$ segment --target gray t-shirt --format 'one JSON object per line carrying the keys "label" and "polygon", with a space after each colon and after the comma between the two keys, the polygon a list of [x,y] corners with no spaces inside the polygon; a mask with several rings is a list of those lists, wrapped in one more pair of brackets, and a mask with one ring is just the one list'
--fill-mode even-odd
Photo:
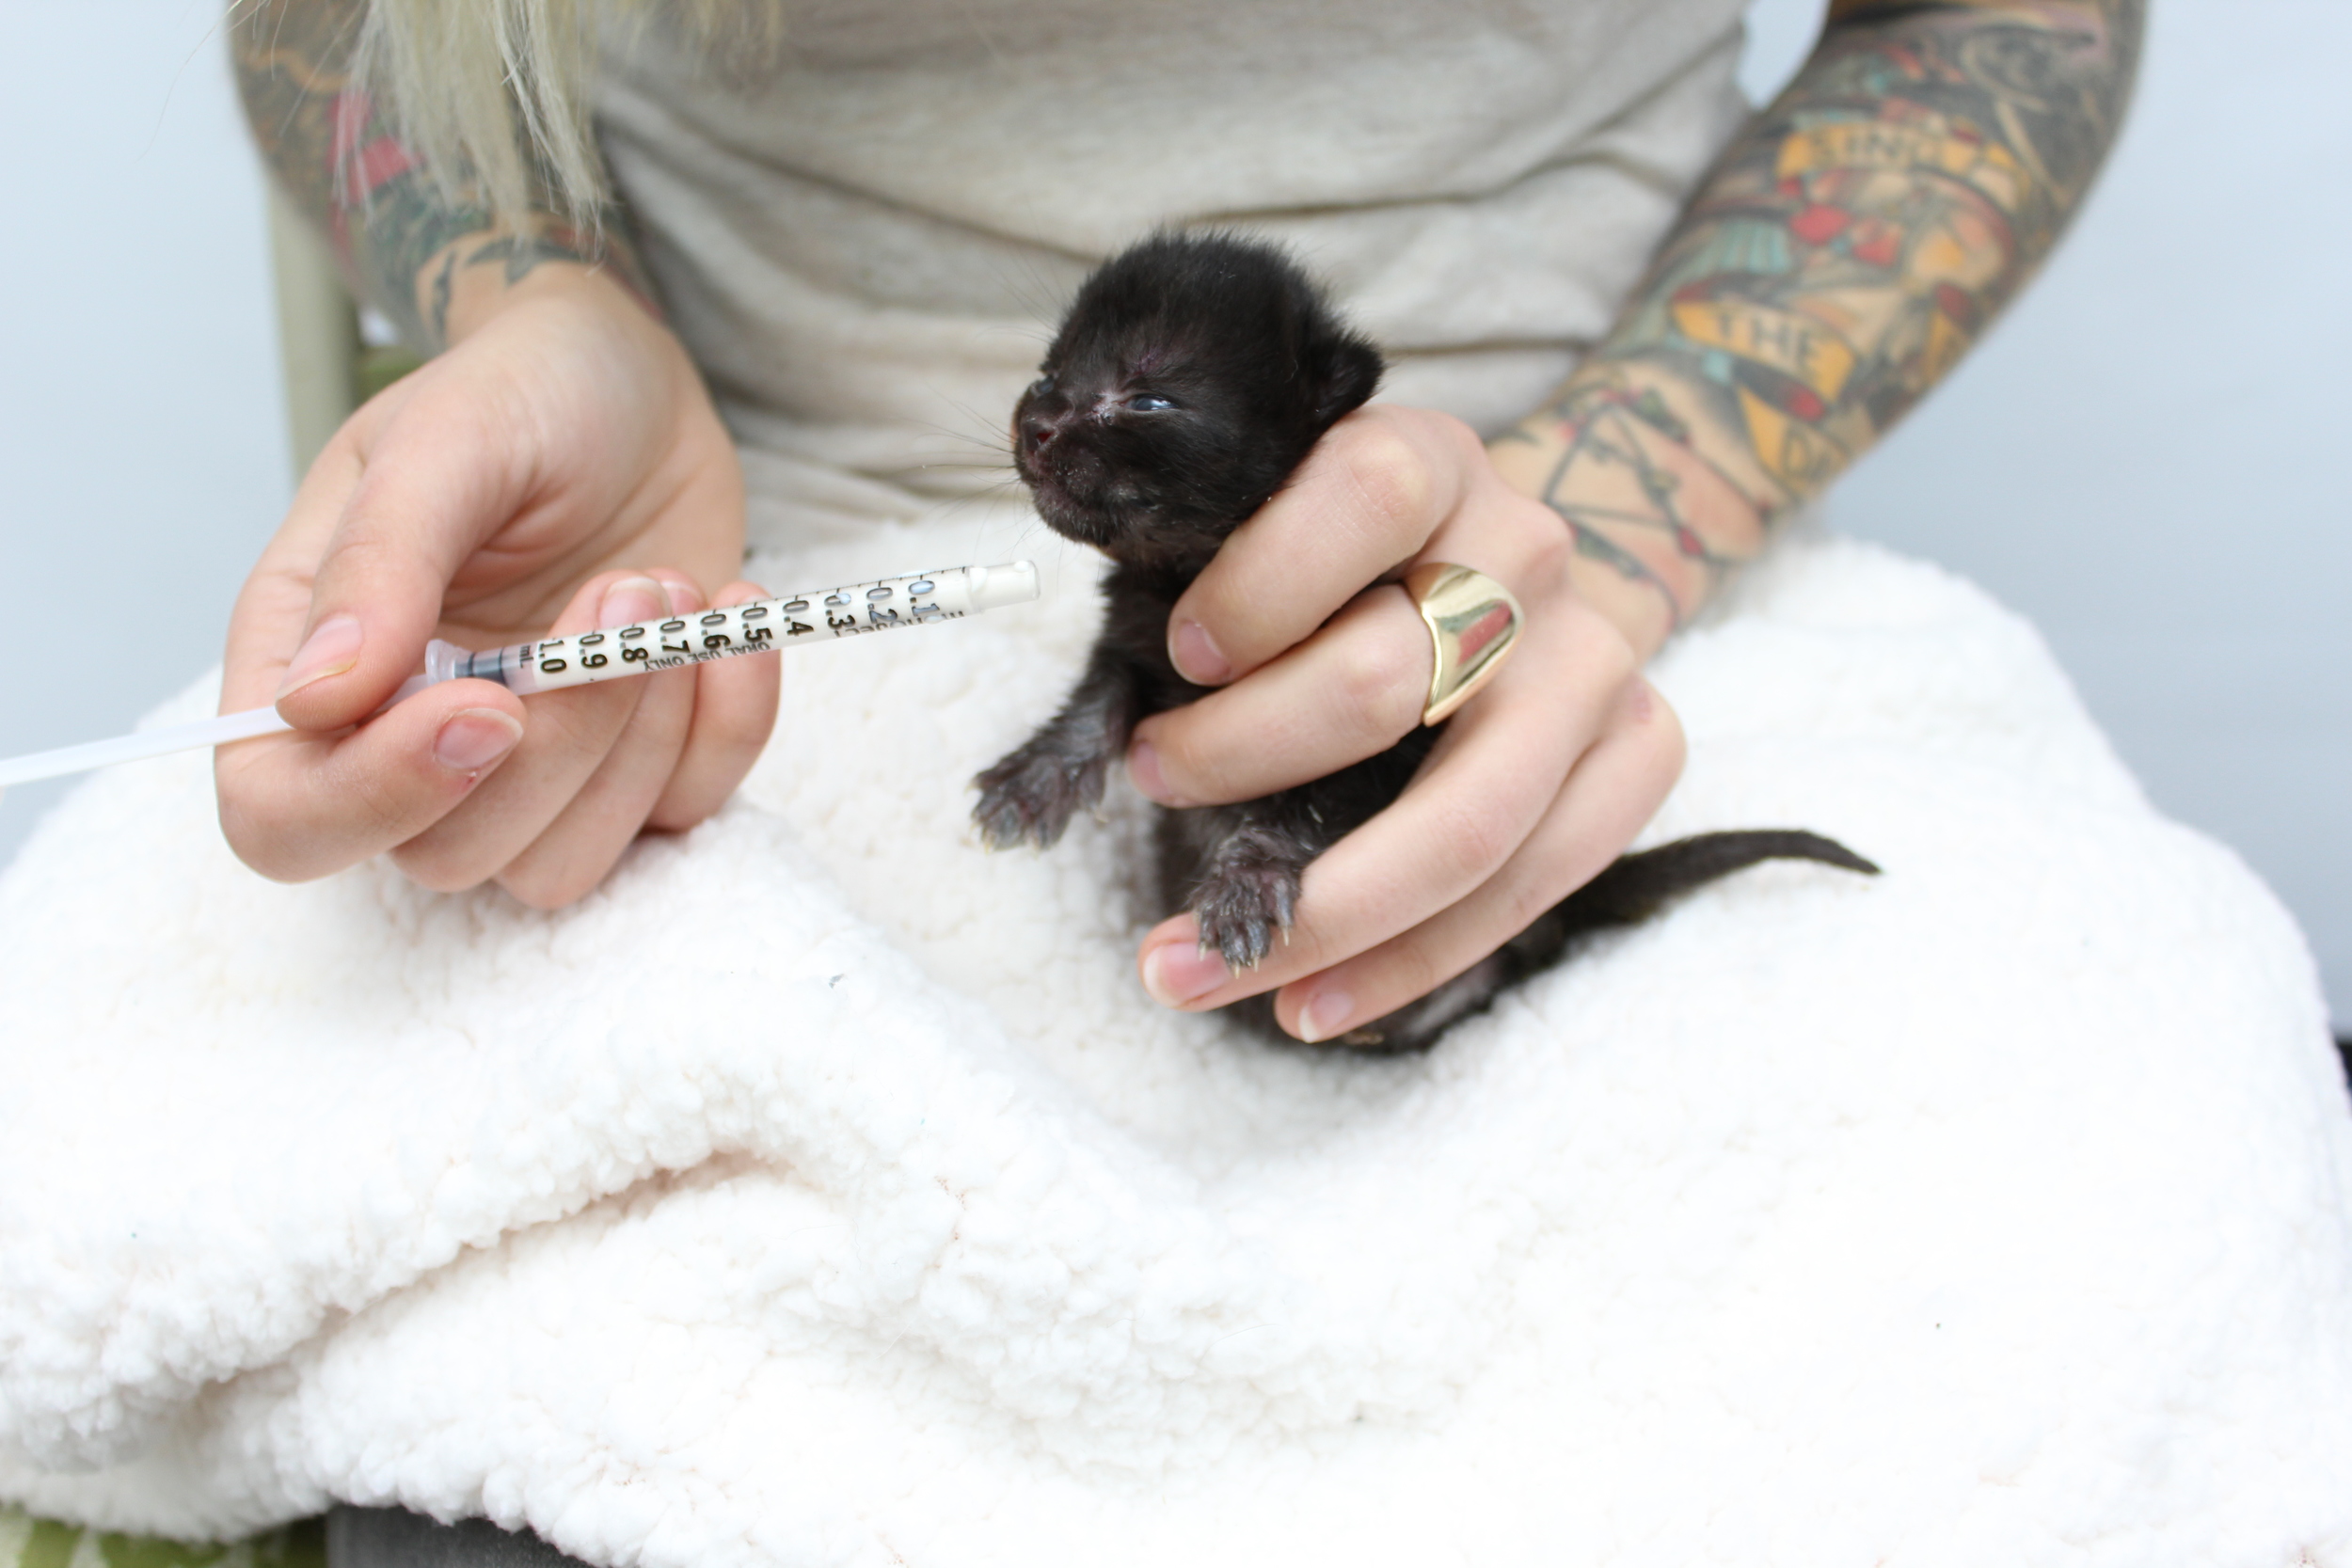
{"label": "gray t-shirt", "polygon": [[791,0],[781,43],[760,60],[653,29],[611,51],[598,107],[604,146],[679,333],[707,372],[730,424],[761,463],[755,485],[826,511],[899,516],[1001,483],[1002,424],[1063,302],[1095,261],[1160,224],[1236,226],[1289,244],[1392,357],[1385,397],[1450,410],[1492,434],[1535,406],[1605,328],[1689,190],[1745,113],[1735,81],[1744,0]]}

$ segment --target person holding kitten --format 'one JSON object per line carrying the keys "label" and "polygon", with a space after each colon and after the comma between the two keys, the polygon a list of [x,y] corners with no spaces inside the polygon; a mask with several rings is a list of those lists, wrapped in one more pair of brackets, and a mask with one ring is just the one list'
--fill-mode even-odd
{"label": "person holding kitten", "polygon": [[1532,8],[1373,4],[1345,30],[1322,7],[1012,3],[976,10],[888,0],[857,9],[718,0],[595,29],[564,5],[263,0],[238,12],[234,50],[253,126],[278,181],[335,242],[354,284],[434,358],[358,412],[317,461],[239,602],[228,651],[225,710],[275,702],[300,731],[219,753],[220,813],[238,855],[273,878],[317,878],[380,853],[437,890],[496,882],[528,904],[557,907],[593,889],[641,831],[687,827],[715,810],[750,768],[774,718],[776,661],[749,659],[521,702],[480,682],[440,686],[362,725],[437,636],[480,646],[744,599],[745,482],[787,516],[908,517],[959,492],[933,432],[1007,407],[1032,372],[1039,298],[1154,227],[1232,226],[1287,243],[1393,360],[1386,396],[1335,424],[1290,484],[1232,535],[1172,612],[1169,657],[1212,696],[1142,723],[1126,756],[1133,784],[1163,804],[1240,801],[1322,776],[1387,749],[1422,721],[1430,639],[1392,573],[1425,560],[1467,563],[1510,588],[1526,612],[1521,645],[1396,803],[1313,863],[1287,944],[1237,974],[1178,915],[1143,938],[1140,980],[1163,1006],[1202,1009],[1271,990],[1284,1030],[1328,1041],[1466,971],[1617,857],[1675,784],[1683,743],[1642,665],[1772,533],[1944,377],[2051,251],[2118,131],[2141,40],[2143,0],[1833,0],[1816,54],[1775,104],[1750,119],[1732,87],[1741,0],[1554,0]]}

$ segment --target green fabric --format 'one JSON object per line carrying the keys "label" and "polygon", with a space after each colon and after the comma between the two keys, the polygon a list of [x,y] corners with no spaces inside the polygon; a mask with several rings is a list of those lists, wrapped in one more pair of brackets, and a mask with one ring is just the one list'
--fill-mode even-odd
{"label": "green fabric", "polygon": [[87,1530],[79,1527],[32,1517],[18,1509],[0,1507],[0,1568],[326,1568],[324,1521],[308,1519],[230,1544],[180,1543],[158,1538]]}
{"label": "green fabric", "polygon": [[397,346],[370,346],[361,348],[354,369],[354,390],[357,401],[362,404],[393,383],[421,366],[422,358],[405,348]]}

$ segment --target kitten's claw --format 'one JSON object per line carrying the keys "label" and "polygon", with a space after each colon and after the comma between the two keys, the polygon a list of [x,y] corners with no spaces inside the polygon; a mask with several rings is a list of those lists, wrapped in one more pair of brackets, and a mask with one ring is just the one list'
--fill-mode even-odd
{"label": "kitten's claw", "polygon": [[1301,868],[1286,860],[1250,856],[1224,859],[1195,891],[1190,906],[1199,922],[1201,948],[1217,952],[1233,973],[1257,968],[1271,950],[1276,934],[1286,936],[1293,921]]}
{"label": "kitten's claw", "polygon": [[974,778],[981,796],[974,809],[974,820],[988,849],[997,850],[1026,843],[1042,849],[1059,840],[1075,812],[1094,807],[1102,799],[1104,778],[1104,765],[1093,759],[1074,759],[1031,744],[1021,747]]}

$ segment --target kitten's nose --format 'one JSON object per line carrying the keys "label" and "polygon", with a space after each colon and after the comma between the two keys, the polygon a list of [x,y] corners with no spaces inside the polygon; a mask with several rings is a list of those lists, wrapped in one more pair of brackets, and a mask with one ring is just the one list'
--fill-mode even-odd
{"label": "kitten's nose", "polygon": [[1030,413],[1022,418],[1020,432],[1023,447],[1032,454],[1041,452],[1061,432],[1061,421],[1035,413]]}

